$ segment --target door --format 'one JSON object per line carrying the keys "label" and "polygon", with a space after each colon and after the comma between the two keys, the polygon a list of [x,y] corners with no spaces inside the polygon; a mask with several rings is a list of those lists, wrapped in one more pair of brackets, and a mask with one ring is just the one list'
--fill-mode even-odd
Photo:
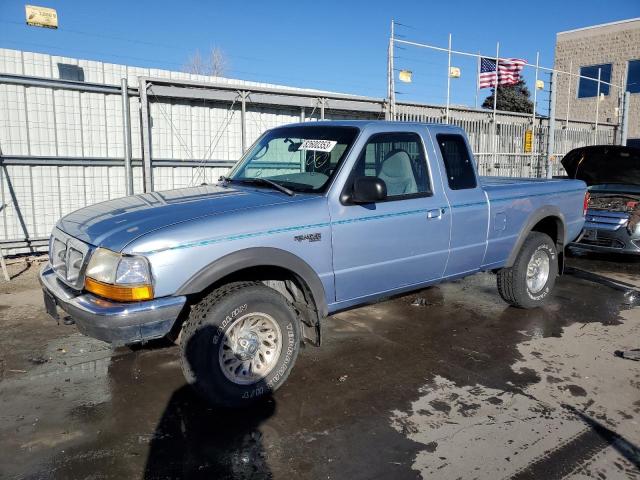
{"label": "door", "polygon": [[[447,262],[449,248],[450,220],[447,202],[439,182],[433,182],[421,136],[411,132],[373,134],[362,151],[344,188],[341,201],[331,204],[334,273],[337,303],[383,293],[441,278]],[[348,200],[355,178],[361,176],[376,176],[386,183],[388,199],[374,204],[357,205]]]}
{"label": "door", "polygon": [[446,193],[451,209],[451,238],[449,259],[444,276],[453,276],[478,270],[483,262],[487,244],[488,218],[488,202],[484,191],[478,181],[473,163],[473,158],[463,135],[456,133],[435,133],[435,140],[444,165],[446,178],[445,185]]}

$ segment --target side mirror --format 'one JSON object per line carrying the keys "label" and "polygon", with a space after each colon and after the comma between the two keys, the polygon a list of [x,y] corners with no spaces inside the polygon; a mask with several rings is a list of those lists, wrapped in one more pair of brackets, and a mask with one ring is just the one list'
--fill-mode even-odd
{"label": "side mirror", "polygon": [[376,177],[363,176],[365,177],[359,177],[355,179],[353,189],[351,200],[354,203],[362,204],[373,203],[387,199],[387,189],[384,181]]}

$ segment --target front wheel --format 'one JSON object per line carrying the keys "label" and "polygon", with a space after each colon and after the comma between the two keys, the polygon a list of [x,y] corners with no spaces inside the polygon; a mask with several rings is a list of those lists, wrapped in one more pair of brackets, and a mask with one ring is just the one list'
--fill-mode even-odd
{"label": "front wheel", "polygon": [[188,382],[211,403],[231,407],[238,407],[252,402],[273,392],[283,384],[293,367],[299,350],[300,334],[299,325],[295,313],[285,298],[278,292],[258,282],[239,282],[226,285],[213,291],[193,307],[182,331],[181,345],[181,362],[184,375]]}
{"label": "front wheel", "polygon": [[543,305],[546,301],[554,286],[558,272],[558,257],[554,241],[547,235],[540,232],[531,232],[524,242],[512,267],[504,268],[497,273],[497,284],[500,295],[507,303],[520,308],[534,308]]}

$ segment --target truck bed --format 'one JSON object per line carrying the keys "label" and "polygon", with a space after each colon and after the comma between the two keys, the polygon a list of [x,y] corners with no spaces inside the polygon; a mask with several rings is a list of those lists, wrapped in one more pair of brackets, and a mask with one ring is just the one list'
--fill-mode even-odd
{"label": "truck bed", "polygon": [[483,187],[495,187],[519,185],[519,184],[528,185],[534,183],[540,184],[541,183],[552,183],[563,182],[569,179],[562,179],[556,178],[552,179],[542,178],[532,178],[510,177],[488,176],[479,176],[480,182]]}
{"label": "truck bed", "polygon": [[489,216],[488,245],[485,260],[485,268],[502,266],[507,253],[511,251],[521,231],[530,229],[531,225],[526,225],[532,211],[558,211],[564,213],[565,237],[571,239],[578,235],[583,223],[582,215],[585,187],[583,182],[569,179],[541,179],[494,177],[480,177],[480,183],[486,194],[489,201]]}
{"label": "truck bed", "polygon": [[496,201],[534,196],[551,196],[558,195],[570,197],[575,197],[576,192],[584,193],[584,186],[582,182],[568,179],[548,179],[530,178],[486,177],[480,177],[480,184],[487,194],[490,201]]}

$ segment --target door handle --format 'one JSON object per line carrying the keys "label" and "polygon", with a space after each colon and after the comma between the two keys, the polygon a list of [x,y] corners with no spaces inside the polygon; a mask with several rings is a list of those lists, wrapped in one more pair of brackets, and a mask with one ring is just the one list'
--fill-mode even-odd
{"label": "door handle", "polygon": [[427,219],[440,219],[445,212],[445,208],[440,208],[436,209],[428,210],[427,215]]}

